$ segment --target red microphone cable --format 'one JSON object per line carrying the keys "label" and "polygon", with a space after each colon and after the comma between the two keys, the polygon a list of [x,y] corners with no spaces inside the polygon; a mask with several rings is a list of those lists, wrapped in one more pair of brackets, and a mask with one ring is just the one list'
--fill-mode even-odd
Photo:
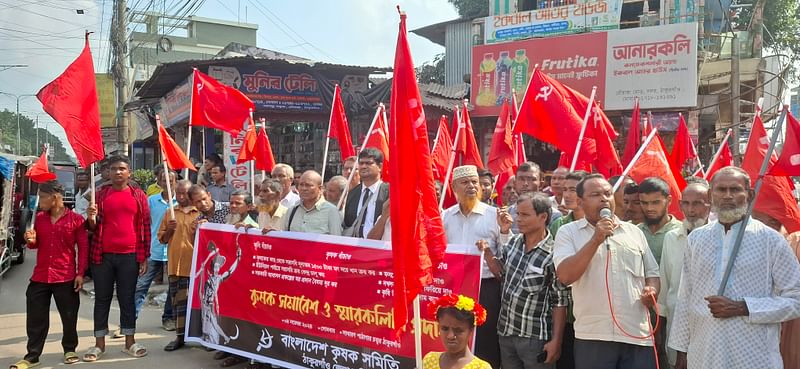
{"label": "red microphone cable", "polygon": [[[655,328],[650,324],[651,318],[649,309],[646,310],[648,329],[649,327],[649,334],[645,336],[638,336],[628,333],[617,320],[615,315],[610,292],[609,281],[610,247],[606,244],[607,251],[605,267],[605,280],[608,303],[613,323],[625,336],[635,339],[651,339],[653,344],[653,348],[656,366],[656,369],[660,369],[658,358],[658,353],[655,342]],[[656,322],[655,326],[658,327],[660,322],[659,309],[655,297],[651,296],[656,314]]]}

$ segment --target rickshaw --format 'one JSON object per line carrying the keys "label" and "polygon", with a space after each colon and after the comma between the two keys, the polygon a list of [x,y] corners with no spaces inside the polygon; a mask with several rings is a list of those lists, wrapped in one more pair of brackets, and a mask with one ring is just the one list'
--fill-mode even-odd
{"label": "rickshaw", "polygon": [[36,194],[38,190],[38,185],[28,179],[25,175],[27,168],[35,162],[38,158],[30,156],[18,156],[0,152],[0,279],[13,265],[23,263],[25,258],[25,244],[23,234],[33,220],[37,205]]}

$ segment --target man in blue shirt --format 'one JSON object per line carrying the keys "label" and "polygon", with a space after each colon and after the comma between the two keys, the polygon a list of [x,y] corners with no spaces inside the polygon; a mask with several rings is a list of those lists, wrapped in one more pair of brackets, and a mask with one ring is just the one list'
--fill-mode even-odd
{"label": "man in blue shirt", "polygon": [[[161,193],[148,197],[151,221],[151,254],[148,264],[147,272],[138,278],[135,294],[135,304],[137,317],[145,300],[151,284],[160,271],[166,266],[167,260],[167,245],[159,242],[157,235],[158,229],[163,219],[168,214],[169,204],[170,200],[174,206],[178,205],[174,198],[167,200],[168,195],[166,190]],[[168,293],[162,316],[162,326],[166,331],[171,331],[175,330],[175,324],[172,312],[172,306]],[[169,174],[171,189],[175,190],[176,182],[176,172],[170,171],[160,171],[157,181],[159,187],[166,189],[166,175]]]}

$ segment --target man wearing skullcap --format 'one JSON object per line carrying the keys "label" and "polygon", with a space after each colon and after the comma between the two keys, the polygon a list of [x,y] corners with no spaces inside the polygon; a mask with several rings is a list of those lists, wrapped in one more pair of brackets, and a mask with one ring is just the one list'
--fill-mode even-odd
{"label": "man wearing skullcap", "polygon": [[[509,238],[512,221],[511,216],[506,212],[481,202],[481,188],[477,168],[472,165],[465,165],[453,169],[452,188],[458,203],[443,212],[443,222],[449,244],[455,244],[474,245],[478,240],[485,240],[488,244],[487,250],[491,250],[494,256],[499,254],[499,247],[507,243]],[[487,324],[477,328],[475,348],[475,354],[490,363],[493,368],[500,368],[500,351],[497,332],[497,324],[500,305],[500,299],[501,270],[491,270],[483,257],[482,259],[481,275],[480,304],[486,307],[488,313]]]}

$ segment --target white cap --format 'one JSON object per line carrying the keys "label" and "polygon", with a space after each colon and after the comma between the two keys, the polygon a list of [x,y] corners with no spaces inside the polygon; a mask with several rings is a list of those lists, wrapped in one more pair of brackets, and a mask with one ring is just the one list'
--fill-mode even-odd
{"label": "white cap", "polygon": [[466,177],[478,177],[477,167],[473,165],[465,165],[454,168],[453,172],[453,176],[452,180],[454,181]]}

